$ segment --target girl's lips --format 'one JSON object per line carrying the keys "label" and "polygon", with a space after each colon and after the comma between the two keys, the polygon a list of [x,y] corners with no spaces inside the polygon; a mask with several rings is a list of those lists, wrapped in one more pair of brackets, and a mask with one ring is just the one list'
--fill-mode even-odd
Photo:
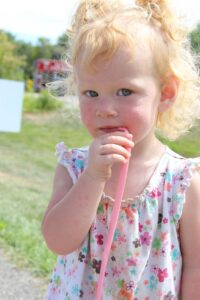
{"label": "girl's lips", "polygon": [[123,132],[128,132],[128,130],[124,127],[104,127],[106,128],[102,128],[100,129],[106,133],[109,133],[118,131]]}

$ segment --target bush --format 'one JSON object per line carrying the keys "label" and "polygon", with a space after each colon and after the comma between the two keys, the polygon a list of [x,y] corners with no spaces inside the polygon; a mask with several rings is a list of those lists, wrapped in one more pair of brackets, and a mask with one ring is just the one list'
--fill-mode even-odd
{"label": "bush", "polygon": [[38,94],[26,93],[24,97],[23,110],[25,112],[36,112],[53,111],[62,108],[64,104],[61,101],[57,100],[50,95],[47,90],[43,90]]}

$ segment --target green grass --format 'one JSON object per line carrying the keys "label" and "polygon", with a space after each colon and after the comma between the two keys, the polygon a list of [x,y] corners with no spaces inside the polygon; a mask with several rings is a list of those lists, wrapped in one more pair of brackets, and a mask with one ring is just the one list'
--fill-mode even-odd
{"label": "green grass", "polygon": [[28,93],[26,92],[24,96],[23,103],[23,111],[26,112],[37,112],[54,111],[64,106],[63,102],[58,100],[51,96],[47,90],[43,90],[38,94]]}
{"label": "green grass", "polygon": [[28,267],[38,275],[45,276],[52,270],[55,260],[55,256],[47,249],[41,236],[40,227],[42,218],[50,197],[54,170],[56,163],[56,159],[54,155],[55,149],[55,144],[63,139],[68,147],[87,145],[90,139],[84,129],[77,125],[71,124],[63,121],[59,115],[49,118],[45,121],[47,114],[35,115],[34,120],[30,119],[24,118],[21,132],[20,134],[0,133],[0,151],[1,155],[0,166],[0,240],[1,246],[9,248],[12,258],[17,262],[24,266]]}
{"label": "green grass", "polygon": [[187,135],[183,137],[182,137],[176,141],[169,141],[162,139],[162,140],[166,145],[167,143],[169,147],[176,152],[186,157],[193,157],[200,156],[200,123],[199,126],[194,129]]}
{"label": "green grass", "polygon": [[[90,138],[84,129],[75,122],[67,122],[57,113],[40,114],[33,115],[27,115],[23,119],[22,129],[20,134],[0,133],[0,151],[1,155],[0,166],[0,242],[1,246],[9,250],[13,260],[30,269],[38,275],[45,277],[52,271],[55,260],[55,255],[50,252],[45,245],[40,230],[42,218],[50,197],[55,166],[56,166],[56,159],[54,155],[55,148],[55,144],[63,140],[68,147],[83,146],[89,143]],[[200,155],[200,150],[199,129],[187,136],[177,142],[169,143],[172,148],[181,154],[188,156],[195,156]]]}

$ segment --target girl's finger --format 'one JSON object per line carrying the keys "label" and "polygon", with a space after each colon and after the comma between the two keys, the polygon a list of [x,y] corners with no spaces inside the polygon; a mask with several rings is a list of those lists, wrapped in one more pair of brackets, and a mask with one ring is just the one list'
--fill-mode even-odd
{"label": "girl's finger", "polygon": [[125,157],[125,158],[129,158],[130,157],[130,153],[127,149],[120,145],[112,144],[108,144],[100,146],[99,150],[99,154],[102,155],[118,154]]}
{"label": "girl's finger", "polygon": [[103,163],[107,165],[111,165],[118,162],[121,163],[127,163],[128,159],[129,158],[125,158],[124,156],[117,154],[107,154],[109,155],[104,155],[102,156],[103,160]]}
{"label": "girl's finger", "polygon": [[102,139],[102,143],[103,145],[110,144],[116,144],[126,147],[131,147],[131,149],[134,145],[134,142],[131,140],[125,137],[116,135],[116,136],[111,135],[113,136],[109,136],[105,137],[105,135]]}

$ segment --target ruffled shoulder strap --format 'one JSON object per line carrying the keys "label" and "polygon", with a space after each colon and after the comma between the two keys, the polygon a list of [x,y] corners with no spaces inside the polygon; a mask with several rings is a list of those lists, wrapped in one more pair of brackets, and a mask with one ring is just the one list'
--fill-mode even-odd
{"label": "ruffled shoulder strap", "polygon": [[193,174],[197,174],[196,173],[200,174],[200,157],[195,157],[197,158],[189,158],[188,160],[188,164]]}
{"label": "ruffled shoulder strap", "polygon": [[186,159],[184,169],[183,168],[182,173],[183,181],[182,186],[186,188],[190,186],[192,178],[195,174],[200,174],[200,157],[196,157],[198,158],[192,158]]}
{"label": "ruffled shoulder strap", "polygon": [[87,163],[88,151],[88,147],[78,148],[69,149],[69,148],[65,146],[64,142],[61,142],[56,145],[56,155],[58,159],[58,163],[65,167],[68,171],[72,179],[73,183],[75,183],[83,171]]}
{"label": "ruffled shoulder strap", "polygon": [[[182,215],[183,207],[184,207],[186,191],[189,186],[190,186],[192,179],[195,174],[200,174],[200,157],[194,158],[185,158],[177,155],[176,157],[174,154],[173,167],[173,173],[171,177],[171,189],[172,193],[169,193],[168,196],[167,200],[169,201],[170,209],[170,214],[172,217],[175,223],[178,223]],[[170,200],[171,198],[171,202],[170,204]]]}

